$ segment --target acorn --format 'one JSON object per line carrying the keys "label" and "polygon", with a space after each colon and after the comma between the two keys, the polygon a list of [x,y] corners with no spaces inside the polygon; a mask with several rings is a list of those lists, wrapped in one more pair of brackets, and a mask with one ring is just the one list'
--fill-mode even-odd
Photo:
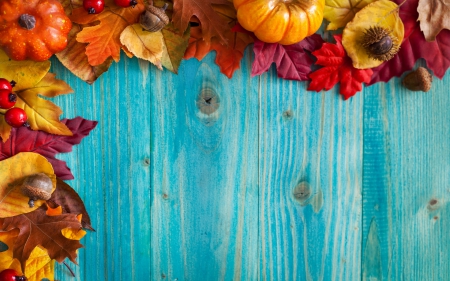
{"label": "acorn", "polygon": [[419,91],[428,92],[431,88],[432,80],[432,76],[426,68],[422,67],[418,67],[416,70],[409,73],[403,78],[402,83],[406,88],[412,91]]}
{"label": "acorn", "polygon": [[383,61],[387,61],[391,59],[399,52],[400,46],[398,39],[394,36],[392,36],[391,32],[384,28],[379,26],[374,26],[365,31],[362,42],[363,47],[366,49],[368,56],[376,60]]}
{"label": "acorn", "polygon": [[34,207],[34,201],[41,200],[48,200],[51,198],[51,194],[53,187],[53,183],[51,179],[47,175],[43,173],[38,173],[27,177],[24,181],[21,187],[21,193],[30,198],[29,203],[30,208]]}
{"label": "acorn", "polygon": [[166,2],[163,7],[159,8],[152,5],[147,5],[146,7],[146,11],[140,16],[140,20],[139,22],[143,29],[152,32],[156,32],[164,28],[169,22],[170,21],[168,16],[166,15],[165,10],[167,9],[168,5]]}

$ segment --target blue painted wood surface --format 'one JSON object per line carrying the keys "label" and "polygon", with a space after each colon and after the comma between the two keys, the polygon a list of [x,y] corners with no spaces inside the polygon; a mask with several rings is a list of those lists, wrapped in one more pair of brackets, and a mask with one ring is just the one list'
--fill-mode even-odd
{"label": "blue painted wood surface", "polygon": [[183,61],[179,75],[159,71],[147,63],[125,57],[92,85],[88,85],[72,75],[54,59],[52,70],[74,88],[76,94],[55,98],[68,118],[78,116],[99,121],[99,126],[71,153],[58,156],[67,161],[75,177],[70,183],[84,200],[97,232],[89,232],[82,241],[86,248],[79,250],[79,266],[72,265],[76,278],[62,265],[56,266],[57,280],[369,280],[445,280],[450,274],[449,214],[450,184],[450,99],[447,88],[450,80],[435,81],[431,93],[412,93],[401,88],[399,79],[369,87],[348,101],[343,101],[336,90],[321,93],[307,92],[305,83],[280,80],[273,70],[259,77],[250,77],[252,53],[247,51],[240,69],[231,80],[220,74],[212,53],[201,62],[195,60]]}

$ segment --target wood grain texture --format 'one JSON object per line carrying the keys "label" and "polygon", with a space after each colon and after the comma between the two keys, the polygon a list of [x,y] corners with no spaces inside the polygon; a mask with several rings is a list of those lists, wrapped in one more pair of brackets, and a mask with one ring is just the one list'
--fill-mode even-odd
{"label": "wood grain texture", "polygon": [[[360,275],[360,225],[361,221],[362,119],[363,96],[359,95],[345,103],[335,91],[324,93],[306,92],[306,83],[283,81],[277,78],[275,72],[261,76],[260,152],[260,220],[261,280],[357,280]],[[309,195],[300,196],[296,194],[296,186],[306,183],[310,186]]]}
{"label": "wood grain texture", "polygon": [[[450,81],[448,74],[443,81],[435,79],[432,90],[428,93],[408,91],[401,87],[399,78],[387,84],[380,84],[365,90],[364,120],[363,223],[363,244],[367,253],[367,248],[376,249],[370,241],[379,240],[379,246],[381,270],[377,273],[366,271],[364,280],[447,280],[450,273],[450,240],[448,235],[450,228],[448,221],[450,207],[448,203],[450,198],[450,120],[448,87]],[[367,238],[373,236],[369,228],[373,221],[377,223],[376,240]],[[368,251],[372,256],[377,253]]]}

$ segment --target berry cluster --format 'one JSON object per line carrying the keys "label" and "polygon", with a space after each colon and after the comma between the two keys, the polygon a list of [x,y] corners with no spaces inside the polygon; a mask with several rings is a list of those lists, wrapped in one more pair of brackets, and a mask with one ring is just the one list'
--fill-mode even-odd
{"label": "berry cluster", "polygon": [[15,86],[15,82],[13,81],[10,82],[4,78],[0,78],[0,109],[7,109],[5,116],[5,121],[11,126],[17,128],[27,124],[27,116],[24,110],[20,108],[14,108],[17,99],[17,95],[11,90]]}
{"label": "berry cluster", "polygon": [[[86,11],[90,14],[97,14],[101,13],[104,9],[105,4],[105,0],[84,0],[83,2],[83,6]],[[121,7],[133,7],[138,4],[136,0],[114,0],[115,4]]]}

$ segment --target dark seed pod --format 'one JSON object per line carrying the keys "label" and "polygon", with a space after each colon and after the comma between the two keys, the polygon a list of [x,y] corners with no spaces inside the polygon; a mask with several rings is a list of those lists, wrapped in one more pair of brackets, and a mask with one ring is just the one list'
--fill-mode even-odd
{"label": "dark seed pod", "polygon": [[165,10],[167,9],[168,5],[166,2],[162,8],[156,7],[152,5],[148,5],[145,12],[140,16],[140,24],[142,27],[144,29],[151,32],[156,32],[160,30],[166,26],[169,22],[169,17],[166,15]]}
{"label": "dark seed pod", "polygon": [[408,89],[412,91],[419,91],[428,92],[431,88],[432,80],[432,76],[425,67],[420,67],[416,69],[416,70],[411,72],[406,75],[402,81],[402,84]]}
{"label": "dark seed pod", "polygon": [[371,58],[382,61],[387,61],[394,57],[399,50],[400,49],[400,45],[397,38],[393,37],[389,31],[382,27],[377,26],[369,28],[364,34],[363,41],[362,43],[368,54]]}

